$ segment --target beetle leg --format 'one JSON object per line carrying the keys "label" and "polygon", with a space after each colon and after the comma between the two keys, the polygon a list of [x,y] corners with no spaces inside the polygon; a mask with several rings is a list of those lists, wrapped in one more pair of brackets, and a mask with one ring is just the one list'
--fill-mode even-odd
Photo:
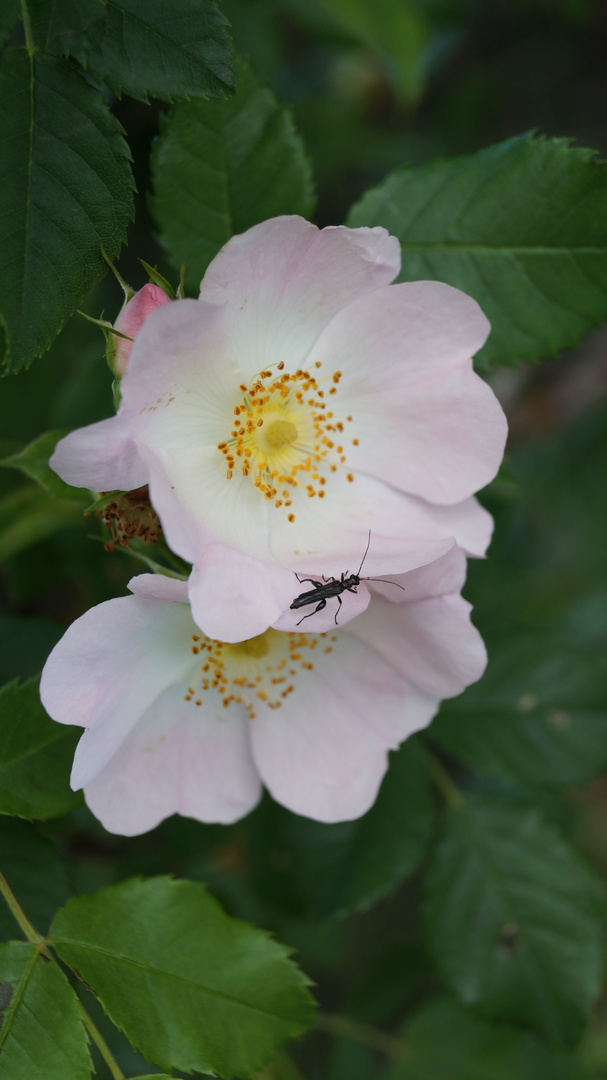
{"label": "beetle leg", "polygon": [[315,614],[322,610],[326,607],[326,599],[322,598],[319,602],[315,609],[311,612],[303,616],[296,625],[299,626],[306,618],[310,617]]}
{"label": "beetle leg", "polygon": [[334,619],[336,627],[338,625],[337,618],[338,615],[342,605],[342,600],[340,595],[337,595],[338,607],[335,613],[335,617]]}

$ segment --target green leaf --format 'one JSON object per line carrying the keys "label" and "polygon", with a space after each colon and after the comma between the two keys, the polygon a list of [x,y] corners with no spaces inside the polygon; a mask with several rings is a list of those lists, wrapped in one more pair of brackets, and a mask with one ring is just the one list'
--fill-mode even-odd
{"label": "green leaf", "polygon": [[62,497],[77,502],[85,508],[90,501],[90,492],[86,489],[75,488],[67,484],[52,470],[48,464],[49,459],[53,452],[56,444],[66,433],[65,431],[50,431],[41,435],[19,452],[0,460],[1,466],[17,469],[36,482],[43,490],[49,494]]}
{"label": "green leaf", "polygon": [[423,279],[442,280],[475,297],[493,326],[489,341],[479,354],[479,364],[512,364],[554,356],[607,317],[607,167],[591,159],[593,151],[571,147],[565,139],[536,138],[527,134],[471,155],[393,171],[380,186],[368,192],[350,211],[348,225],[383,225],[401,240],[403,257],[400,281]]}
{"label": "green leaf", "polygon": [[410,0],[400,0],[399,4],[391,0],[374,0],[373,4],[366,0],[318,0],[320,6],[327,11],[334,21],[360,41],[385,54],[395,62],[398,76],[398,85],[406,100],[416,101],[422,92],[424,84],[421,54],[430,42],[431,27],[418,5]]}
{"label": "green leaf", "polygon": [[369,907],[413,873],[424,855],[433,824],[433,802],[424,761],[415,742],[409,739],[399,751],[391,755],[390,766],[375,803],[369,812],[358,820],[328,825],[292,815],[287,829],[288,850],[293,860],[294,875],[312,911],[319,917]]}
{"label": "green leaf", "polygon": [[396,1062],[381,1075],[381,1080],[584,1080],[585,1074],[577,1061],[564,1053],[548,1048],[532,1035],[510,1027],[493,1025],[479,1019],[457,1003],[447,999],[439,999],[426,1006],[404,1025],[400,1034],[404,1042],[402,1060]]}
{"label": "green leaf", "polygon": [[296,213],[310,217],[314,204],[311,172],[300,137],[296,131],[289,111],[278,104],[270,90],[262,87],[248,66],[239,65],[236,95],[228,102],[194,102],[178,105],[164,125],[152,157],[154,196],[151,201],[151,208],[160,229],[160,239],[175,267],[186,262],[186,286],[196,293],[206,267],[222,246],[231,236],[275,215]]}
{"label": "green leaf", "polygon": [[[39,933],[46,935],[52,918],[58,909],[70,896],[65,864],[56,846],[49,840],[41,835],[33,825],[18,819],[2,818],[0,830],[0,868],[22,908]],[[0,940],[6,940],[22,934],[7,905],[0,898]]]}
{"label": "green leaf", "polygon": [[97,20],[104,19],[105,7],[103,0],[27,0],[27,6],[33,38],[36,47],[52,54],[64,56],[75,52],[80,48]]}
{"label": "green leaf", "polygon": [[536,634],[519,634],[489,644],[490,661],[484,677],[458,698],[443,704],[441,711],[429,730],[430,737],[451,754],[475,769],[519,782],[528,787],[581,785],[607,766],[607,659],[600,655],[568,646],[550,635]]}
{"label": "green leaf", "polygon": [[20,0],[4,0],[0,7],[0,47],[2,47],[8,39],[13,28],[19,20],[21,16],[21,7]]}
{"label": "green leaf", "polygon": [[490,797],[474,797],[448,812],[443,834],[433,857],[426,882],[426,919],[430,946],[441,974],[464,1003],[477,1006],[482,1014],[536,1029],[555,1044],[574,1045],[579,1038],[600,985],[602,966],[604,900],[601,886],[585,864],[537,810]]}
{"label": "green leaf", "polygon": [[15,680],[0,689],[0,813],[42,820],[62,815],[81,801],[81,794],[72,792],[69,786],[69,777],[76,745],[82,732],[80,728],[57,724],[48,717],[42,706],[39,696],[39,679],[33,679],[21,685]]}
{"label": "green leaf", "polygon": [[148,95],[170,102],[182,98],[225,97],[234,85],[232,56],[227,20],[214,0],[172,0],[171,4],[158,0],[105,0],[106,19],[92,24],[83,44],[72,52],[94,78],[105,83],[119,96],[125,93],[144,102],[148,102]]}
{"label": "green leaf", "polygon": [[16,371],[41,355],[98,278],[107,270],[100,245],[111,259],[118,254],[132,210],[132,181],[128,148],[103,96],[86,82],[68,62],[39,53],[30,58],[25,50],[13,49],[0,56],[0,158],[0,252],[0,318],[7,335],[7,363],[9,371]]}
{"label": "green leaf", "polygon": [[288,957],[288,950],[264,933],[224,914],[218,904],[199,883],[162,878],[134,879],[91,896],[72,899],[56,916],[50,933],[61,959],[76,970],[97,995],[110,1018],[145,1056],[166,1070],[200,1071],[209,1068],[223,1076],[248,1075],[267,1061],[282,1042],[302,1034],[313,1020],[313,1003],[304,977]]}
{"label": "green leaf", "polygon": [[28,943],[10,942],[0,947],[0,1001],[2,1005],[0,1035],[0,1080],[87,1080],[92,1074],[92,1064],[88,1048],[86,1032],[79,1012],[77,999],[65,976],[55,964],[43,958],[34,945]]}
{"label": "green leaf", "polygon": [[23,485],[10,493],[0,500],[0,563],[19,552],[65,528],[82,522],[82,506],[72,499],[52,498],[38,488],[30,485]]}

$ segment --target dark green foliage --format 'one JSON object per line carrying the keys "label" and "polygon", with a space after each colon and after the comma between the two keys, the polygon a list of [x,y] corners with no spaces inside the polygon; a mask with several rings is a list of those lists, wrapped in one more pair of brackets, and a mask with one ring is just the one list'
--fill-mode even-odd
{"label": "dark green foliage", "polygon": [[132,209],[132,181],[127,148],[116,120],[111,116],[104,98],[84,81],[68,63],[40,53],[30,58],[25,50],[12,50],[0,57],[0,194],[0,320],[6,329],[8,370],[17,371],[41,355],[106,267],[101,250],[102,244],[109,258],[117,256]]}
{"label": "dark green foliage", "polygon": [[84,508],[91,504],[91,496],[87,489],[79,489],[65,483],[50,467],[48,463],[57,442],[67,432],[61,431],[44,433],[23,449],[17,453],[0,460],[1,465],[19,470],[32,479],[46,492],[51,495],[73,500]]}
{"label": "dark green foliage", "polygon": [[468,1010],[448,999],[439,999],[426,1006],[402,1027],[403,1046],[401,1058],[381,1074],[381,1080],[583,1080],[585,1074],[578,1062],[563,1053],[548,1048],[532,1035],[504,1025],[493,1025],[476,1017]]}
{"label": "dark green foliage", "polygon": [[65,56],[71,53],[75,54],[92,30],[94,23],[98,20],[104,20],[106,8],[103,0],[26,0],[34,43],[37,48],[55,55]]}
{"label": "dark green foliage", "polygon": [[536,1029],[553,1044],[576,1045],[600,986],[605,911],[603,890],[596,878],[538,809],[496,798],[474,796],[448,812],[442,836],[432,858],[426,883],[426,919],[429,943],[438,969],[463,1002],[475,1006],[485,1015]]}
{"label": "dark green foliage", "polygon": [[225,97],[234,85],[233,68],[227,21],[215,0],[175,0],[169,5],[163,0],[146,0],[145,5],[138,0],[105,0],[106,18],[91,23],[79,42],[71,50],[95,79],[105,83],[119,96],[124,93],[147,103],[149,95],[169,102],[181,98]]}
{"label": "dark green foliage", "polygon": [[9,36],[14,26],[21,16],[21,7],[20,0],[4,0],[0,7],[0,47],[2,47]]}
{"label": "dark green foliage", "polygon": [[312,177],[301,139],[294,126],[289,110],[279,105],[269,89],[262,87],[250,69],[243,65],[238,68],[237,92],[230,102],[194,102],[178,105],[166,123],[153,155],[154,195],[150,206],[160,229],[160,239],[175,266],[186,263],[186,285],[190,291],[197,292],[201,278],[210,261],[229,238],[272,216],[293,213],[310,216],[314,206]]}
{"label": "dark green foliage", "polygon": [[538,631],[534,634],[520,633],[489,643],[490,662],[485,676],[458,698],[444,703],[430,730],[431,737],[454,756],[481,771],[516,780],[528,787],[555,787],[582,784],[607,766],[607,660],[602,656],[566,645],[552,635]]}
{"label": "dark green foliage", "polygon": [[[2,817],[0,821],[0,868],[22,908],[39,933],[46,934],[55,912],[70,896],[65,864],[55,844],[40,834],[34,826],[18,819]],[[8,940],[21,935],[21,930],[3,900],[0,906],[0,940]]]}
{"label": "dark green foliage", "polygon": [[395,171],[378,187],[368,192],[350,211],[349,225],[383,225],[400,239],[404,255],[400,280],[436,279],[456,286],[476,299],[492,324],[491,338],[479,354],[479,365],[510,364],[553,356],[607,318],[607,168],[593,160],[593,151],[571,147],[567,139],[544,139],[526,135],[468,156]]}
{"label": "dark green foliage", "polygon": [[0,813],[29,818],[45,819],[61,815],[81,801],[81,794],[70,791],[69,776],[75,748],[82,730],[57,724],[48,717],[40,702],[38,678],[21,685],[15,680],[0,689]]}
{"label": "dark green foliage", "polygon": [[295,878],[312,911],[320,917],[369,907],[413,873],[424,855],[432,828],[434,805],[424,761],[414,740],[410,740],[398,751],[391,755],[389,770],[383,782],[376,802],[366,815],[354,821],[327,825],[291,815],[286,830],[286,850],[291,854]]}

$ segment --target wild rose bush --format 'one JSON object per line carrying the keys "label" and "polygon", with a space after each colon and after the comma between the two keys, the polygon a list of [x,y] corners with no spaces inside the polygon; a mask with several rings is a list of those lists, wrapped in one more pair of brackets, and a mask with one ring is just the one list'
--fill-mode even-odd
{"label": "wild rose bush", "polygon": [[[525,135],[463,157],[451,157],[460,129],[474,143],[472,118],[456,123],[466,94],[424,89],[427,57],[445,57],[445,12],[369,6],[364,25],[349,3],[330,8],[335,27],[293,8],[288,29],[261,1],[255,22],[231,0],[175,0],[169,5],[25,2],[0,16],[0,141],[3,147],[0,226],[0,313],[7,370],[36,365],[22,380],[6,380],[2,410],[6,496],[0,498],[0,550],[5,683],[0,690],[0,890],[7,904],[0,955],[0,1078],[39,1080],[206,1075],[273,1080],[412,1080],[416,1076],[597,1080],[604,1067],[600,990],[604,913],[602,883],[574,848],[574,837],[603,865],[600,787],[580,789],[607,764],[605,627],[602,614],[605,425],[589,403],[601,390],[591,356],[526,385],[521,365],[568,349],[607,315],[605,166],[567,140]],[[311,163],[291,114],[234,53],[226,15],[248,50],[297,101],[319,182],[317,214]],[[131,220],[134,176],[154,219],[158,246],[139,201],[126,255],[115,266]],[[573,55],[583,16],[555,5]],[[508,402],[514,422],[511,458],[501,469],[507,425],[494,389]],[[316,1016],[310,982],[332,1009],[297,1046]],[[330,58],[321,92],[301,89]],[[105,1014],[74,989],[78,980],[94,991]],[[517,13],[509,13],[508,48],[515,51]],[[430,144],[443,158],[411,166]],[[40,358],[76,309],[55,350]],[[167,103],[160,124],[151,97]]]}

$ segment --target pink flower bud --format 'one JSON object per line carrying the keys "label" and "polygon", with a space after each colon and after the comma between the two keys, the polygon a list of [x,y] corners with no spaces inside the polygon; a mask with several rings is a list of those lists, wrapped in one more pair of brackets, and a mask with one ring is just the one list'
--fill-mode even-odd
{"label": "pink flower bud", "polygon": [[117,377],[122,377],[127,365],[133,342],[125,338],[135,339],[150,314],[158,308],[172,302],[170,298],[161,288],[149,282],[140,289],[125,306],[120,313],[114,325],[116,330],[125,335],[124,338],[117,337],[113,338],[114,347],[113,358],[110,357],[111,365]]}

